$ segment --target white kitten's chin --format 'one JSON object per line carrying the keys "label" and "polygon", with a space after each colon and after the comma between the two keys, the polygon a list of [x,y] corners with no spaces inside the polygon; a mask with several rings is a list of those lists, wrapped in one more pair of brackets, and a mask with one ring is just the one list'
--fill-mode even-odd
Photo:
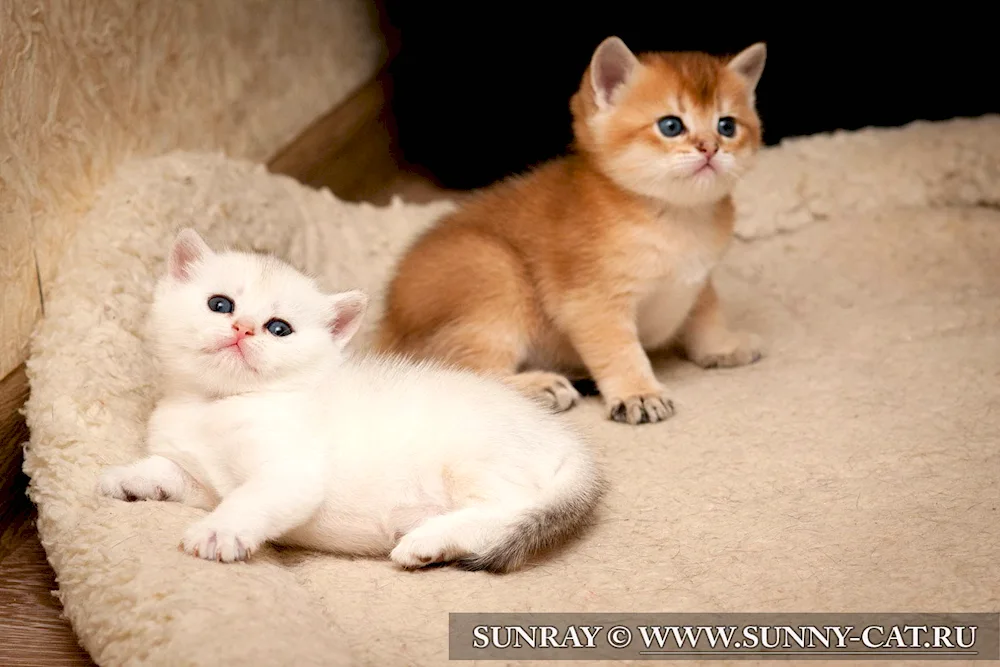
{"label": "white kitten's chin", "polygon": [[276,361],[260,348],[273,341],[262,341],[255,346],[242,341],[239,352],[235,347],[193,348],[174,346],[161,339],[156,348],[161,371],[169,383],[189,391],[215,397],[243,394],[283,384],[308,381],[324,374],[328,377],[343,358],[342,353],[334,346],[326,346],[321,350],[308,351]]}
{"label": "white kitten's chin", "polygon": [[195,393],[213,396],[224,396],[245,393],[256,389],[267,382],[265,378],[253,368],[252,361],[241,359],[235,351],[229,350],[214,351],[184,348],[171,345],[161,339],[156,346],[157,358],[161,372],[169,384]]}
{"label": "white kitten's chin", "polygon": [[203,348],[200,355],[207,366],[217,369],[219,373],[242,377],[248,374],[254,377],[262,377],[263,366],[260,345],[254,338],[246,338],[238,342],[233,341],[230,336],[222,338]]}
{"label": "white kitten's chin", "polygon": [[268,382],[269,378],[254,365],[253,356],[249,351],[241,354],[231,348],[218,351],[207,352],[202,356],[200,366],[205,370],[191,379],[200,383],[206,389],[218,394],[243,393],[256,389]]}

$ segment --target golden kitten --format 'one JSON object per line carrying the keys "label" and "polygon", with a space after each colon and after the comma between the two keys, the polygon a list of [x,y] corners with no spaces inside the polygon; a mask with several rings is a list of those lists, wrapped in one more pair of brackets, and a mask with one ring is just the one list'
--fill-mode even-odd
{"label": "golden kitten", "polygon": [[730,59],[689,52],[634,55],[618,37],[610,37],[599,45],[571,103],[575,144],[572,154],[478,192],[416,240],[402,259],[389,286],[377,346],[384,351],[437,360],[496,375],[559,412],[575,404],[580,395],[561,372],[588,371],[604,399],[610,419],[631,424],[662,421],[675,411],[653,372],[647,352],[678,342],[691,360],[703,367],[744,365],[761,358],[759,337],[728,328],[710,277],[731,240],[735,214],[730,194],[761,146],[761,124],[755,109],[755,89],[765,64],[766,46],[758,42]]}

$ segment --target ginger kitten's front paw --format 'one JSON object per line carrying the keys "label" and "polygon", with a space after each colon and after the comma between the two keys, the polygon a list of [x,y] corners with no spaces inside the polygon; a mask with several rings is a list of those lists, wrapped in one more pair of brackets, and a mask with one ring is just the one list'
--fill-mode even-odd
{"label": "ginger kitten's front paw", "polygon": [[227,563],[248,560],[252,554],[260,545],[262,541],[247,530],[228,525],[211,514],[190,527],[186,532],[181,543],[180,548],[187,553],[208,560],[213,560]]}
{"label": "ginger kitten's front paw", "polygon": [[523,394],[533,399],[549,410],[556,413],[566,411],[575,405],[581,398],[580,394],[567,378],[556,373],[541,371],[527,371],[508,377],[507,382]]}
{"label": "ginger kitten's front paw", "polygon": [[739,332],[731,335],[711,346],[706,346],[702,349],[689,350],[689,356],[694,363],[703,368],[727,368],[748,365],[756,362],[763,357],[763,343],[761,337],[753,333],[747,332]]}
{"label": "ginger kitten's front paw", "polygon": [[666,420],[676,412],[672,401],[661,394],[640,394],[621,398],[613,398],[607,401],[609,419],[614,421],[634,425],[645,423],[654,423]]}
{"label": "ginger kitten's front paw", "polygon": [[152,477],[139,467],[133,466],[119,466],[108,468],[100,476],[98,488],[101,495],[131,502],[142,500],[171,501],[179,499],[183,493],[183,488],[179,488],[168,479]]}

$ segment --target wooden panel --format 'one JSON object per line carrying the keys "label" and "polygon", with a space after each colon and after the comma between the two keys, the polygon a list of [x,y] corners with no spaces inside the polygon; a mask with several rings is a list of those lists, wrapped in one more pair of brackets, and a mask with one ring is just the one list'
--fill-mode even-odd
{"label": "wooden panel", "polygon": [[63,617],[61,605],[52,592],[56,587],[54,575],[33,529],[29,530],[14,551],[0,561],[0,569],[4,575],[0,579],[0,665],[7,667],[81,667],[94,665],[88,654],[79,644],[68,621]]}
{"label": "wooden panel", "polygon": [[23,532],[32,507],[25,493],[27,478],[22,471],[22,445],[28,438],[28,431],[23,418],[18,411],[27,398],[28,386],[24,365],[20,365],[13,373],[0,380],[0,561],[11,552]]}
{"label": "wooden panel", "polygon": [[397,169],[391,150],[392,139],[382,116],[386,100],[384,81],[376,79],[369,82],[345,102],[317,120],[268,163],[271,172],[288,175],[308,185],[316,187],[329,187],[336,196],[349,201],[357,201],[389,180]]}
{"label": "wooden panel", "polygon": [[317,120],[268,163],[269,171],[290,176],[309,186],[329,188],[334,195],[346,201],[366,201],[381,205],[387,203],[393,194],[399,194],[407,201],[424,201],[457,193],[447,193],[439,188],[428,173],[404,161],[399,154],[394,120],[390,105],[392,87],[390,78],[383,72],[342,104]]}
{"label": "wooden panel", "polygon": [[[30,332],[42,311],[41,297],[34,257],[30,225],[16,223],[14,212],[9,210],[0,210],[0,333],[0,378],[5,377],[26,359]],[[0,190],[3,186],[2,167],[0,163]]]}

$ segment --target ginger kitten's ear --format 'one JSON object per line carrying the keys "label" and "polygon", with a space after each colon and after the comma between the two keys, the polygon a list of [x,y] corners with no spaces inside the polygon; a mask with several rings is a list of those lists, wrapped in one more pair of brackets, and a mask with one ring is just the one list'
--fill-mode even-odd
{"label": "ginger kitten's ear", "polygon": [[637,57],[632,53],[621,39],[615,36],[607,38],[598,46],[593,55],[590,66],[590,80],[598,107],[603,110],[613,105],[615,92],[627,82],[639,63]]}
{"label": "ginger kitten's ear", "polygon": [[170,276],[178,280],[185,280],[191,276],[191,266],[213,253],[211,249],[197,232],[189,228],[185,228],[178,233],[168,257],[168,271]]}
{"label": "ginger kitten's ear", "polygon": [[729,69],[734,71],[748,81],[750,91],[755,90],[763,71],[766,58],[766,44],[759,42],[748,47],[732,58],[727,65]]}
{"label": "ginger kitten's ear", "polygon": [[344,347],[358,331],[368,304],[368,296],[360,290],[353,290],[336,294],[330,297],[332,315],[329,320],[328,327],[335,341],[340,347]]}

